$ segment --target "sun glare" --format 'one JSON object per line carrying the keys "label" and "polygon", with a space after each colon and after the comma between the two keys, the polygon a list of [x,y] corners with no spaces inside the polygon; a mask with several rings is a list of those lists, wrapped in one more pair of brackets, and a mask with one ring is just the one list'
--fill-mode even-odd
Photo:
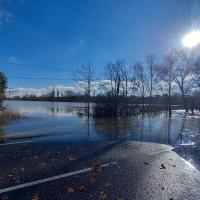
{"label": "sun glare", "polygon": [[199,30],[197,31],[192,31],[184,36],[182,42],[185,47],[192,48],[200,44],[200,32]]}

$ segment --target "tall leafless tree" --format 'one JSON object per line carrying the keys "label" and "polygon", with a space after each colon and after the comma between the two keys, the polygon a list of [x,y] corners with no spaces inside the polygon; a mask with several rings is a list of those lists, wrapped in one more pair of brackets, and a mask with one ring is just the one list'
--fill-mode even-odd
{"label": "tall leafless tree", "polygon": [[186,111],[187,113],[188,111],[188,103],[186,97],[187,95],[190,91],[191,71],[192,65],[191,61],[192,61],[191,55],[189,55],[186,51],[180,50],[175,52],[175,56],[176,60],[174,69],[173,74],[173,78],[179,89],[182,97],[184,107]]}
{"label": "tall leafless tree", "polygon": [[171,100],[172,92],[173,86],[172,88],[173,78],[173,72],[176,60],[175,55],[175,54],[174,50],[172,50],[164,56],[164,62],[157,67],[157,71],[159,75],[159,80],[161,84],[161,87],[165,87],[164,89],[166,92],[168,97],[168,101],[167,99],[169,117],[171,117],[172,109],[172,104]]}
{"label": "tall leafless tree", "polygon": [[83,90],[86,97],[88,110],[87,114],[89,118],[90,112],[90,108],[91,94],[94,88],[92,83],[95,81],[95,72],[94,67],[88,60],[88,63],[84,65],[81,65],[81,67],[77,68],[75,72],[75,78],[78,82],[80,86]]}
{"label": "tall leafless tree", "polygon": [[152,103],[152,99],[153,93],[154,92],[157,81],[157,69],[156,71],[157,66],[156,61],[156,57],[152,54],[148,55],[146,57],[147,70],[146,68],[148,74],[147,75],[149,82],[149,101],[147,110],[149,110],[150,107]]}
{"label": "tall leafless tree", "polygon": [[148,89],[149,85],[146,72],[144,66],[142,62],[135,62],[133,66],[134,70],[136,84],[137,84],[136,88],[137,94],[141,99],[142,108],[142,112],[145,112],[145,98],[148,92]]}

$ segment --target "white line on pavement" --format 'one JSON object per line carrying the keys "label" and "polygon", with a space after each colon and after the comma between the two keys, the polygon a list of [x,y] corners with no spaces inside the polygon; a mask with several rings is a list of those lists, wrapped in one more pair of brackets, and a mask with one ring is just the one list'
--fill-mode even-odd
{"label": "white line on pavement", "polygon": [[12,145],[16,144],[20,144],[29,143],[33,141],[23,141],[21,142],[13,142],[0,144],[0,146]]}
{"label": "white line on pavement", "polygon": [[[94,168],[90,167],[92,168],[87,168],[80,170],[76,171],[63,174],[47,178],[31,182],[23,184],[10,187],[2,189],[0,189],[0,194],[13,191],[16,190],[21,189],[32,186],[44,183],[51,181],[68,177],[79,174],[85,173],[90,171]],[[113,163],[105,164],[104,164],[100,166],[104,168],[107,167],[118,164],[115,162],[111,162]]]}

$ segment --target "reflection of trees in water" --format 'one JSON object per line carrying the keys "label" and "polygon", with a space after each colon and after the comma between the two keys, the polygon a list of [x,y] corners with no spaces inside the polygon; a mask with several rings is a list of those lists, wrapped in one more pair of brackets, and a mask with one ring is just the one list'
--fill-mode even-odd
{"label": "reflection of trees in water", "polygon": [[180,144],[184,143],[184,138],[183,140],[185,126],[186,120],[186,113],[185,113],[182,119],[181,127],[180,130],[178,134],[178,144]]}
{"label": "reflection of trees in water", "polygon": [[[88,135],[88,139],[90,134],[90,126],[94,127],[95,131],[97,134],[106,136],[112,139],[116,139],[124,137],[133,140],[145,141],[152,142],[156,142],[166,144],[176,145],[178,143],[182,143],[184,139],[184,131],[186,124],[187,116],[185,115],[175,116],[174,118],[170,118],[167,112],[163,112],[159,113],[151,113],[132,117],[122,118],[97,118],[91,117],[88,121],[86,114],[78,116],[87,123]],[[200,125],[199,128],[200,130]]]}
{"label": "reflection of trees in water", "polygon": [[109,136],[110,138],[114,138],[116,139],[120,137],[118,136],[126,136],[126,134],[130,132],[132,122],[130,119],[118,118],[106,118],[108,119],[102,118],[93,118],[93,122],[96,133],[102,135]]}
{"label": "reflection of trees in water", "polygon": [[51,114],[56,115],[54,114],[59,114],[57,115],[62,114],[71,114],[78,113],[79,108],[75,107],[71,107],[57,106],[53,106],[55,107],[51,107],[50,110]]}

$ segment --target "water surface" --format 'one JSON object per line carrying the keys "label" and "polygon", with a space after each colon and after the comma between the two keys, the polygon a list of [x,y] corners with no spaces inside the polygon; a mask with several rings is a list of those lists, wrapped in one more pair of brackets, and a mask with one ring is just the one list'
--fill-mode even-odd
{"label": "water surface", "polygon": [[0,136],[2,140],[31,138],[36,141],[62,140],[72,141],[83,140],[108,140],[126,138],[124,139],[143,141],[154,142],[168,144],[175,146],[179,144],[192,144],[193,142],[197,142],[200,134],[200,114],[195,115],[187,114],[180,110],[173,112],[171,119],[169,119],[166,112],[152,114],[141,116],[143,115],[136,116],[129,118],[119,118],[115,119],[103,118],[90,118],[89,122],[83,113],[86,108],[84,103],[53,102],[13,101],[6,101],[5,104],[8,108],[16,111],[25,117],[19,120],[10,122],[7,124],[1,127],[1,131]]}

